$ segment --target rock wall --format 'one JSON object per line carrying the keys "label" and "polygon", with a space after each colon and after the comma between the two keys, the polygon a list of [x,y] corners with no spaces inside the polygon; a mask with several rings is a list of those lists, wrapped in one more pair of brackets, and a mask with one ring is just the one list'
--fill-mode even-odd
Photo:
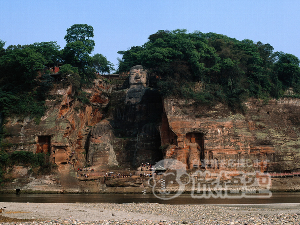
{"label": "rock wall", "polygon": [[86,164],[86,148],[88,136],[92,127],[101,121],[103,117],[102,112],[109,102],[108,97],[111,87],[107,85],[100,79],[94,81],[94,86],[86,91],[89,95],[91,104],[87,105],[83,104],[75,99],[71,85],[67,88],[55,88],[51,91],[52,99],[46,102],[48,109],[45,114],[38,123],[29,117],[23,119],[15,117],[8,118],[4,128],[8,136],[4,140],[8,147],[6,150],[11,151],[23,150],[38,153],[49,153],[51,161],[59,166],[59,169],[64,167],[63,165],[67,164],[71,165],[74,170]]}
{"label": "rock wall", "polygon": [[118,161],[117,161],[115,152],[113,148],[113,144],[112,142],[114,137],[113,134],[112,129],[109,123],[109,121],[105,120],[100,121],[97,125],[93,127],[88,141],[89,146],[86,149],[88,164],[92,166],[97,166],[97,168],[101,169],[114,166],[118,166]]}
{"label": "rock wall", "polygon": [[300,169],[299,160],[300,153],[299,146],[299,121],[300,100],[296,99],[290,99],[272,100],[265,102],[253,99],[249,100],[246,104],[246,114],[233,114],[226,106],[219,104],[213,107],[203,106],[195,106],[192,101],[173,99],[164,99],[164,115],[162,119],[161,132],[162,145],[168,145],[165,154],[165,158],[175,158],[187,164],[188,168],[199,167],[226,169],[241,167],[246,170],[272,170],[277,171],[296,170]]}
{"label": "rock wall", "polygon": [[233,113],[223,104],[212,106],[196,105],[194,101],[168,98],[162,100],[157,90],[145,86],[139,96],[133,95],[139,101],[127,101],[131,95],[130,88],[113,91],[113,87],[100,79],[96,79],[92,88],[83,90],[89,95],[90,104],[84,104],[75,99],[72,87],[64,88],[54,88],[51,93],[52,98],[47,101],[48,110],[39,122],[28,117],[24,118],[11,117],[7,119],[4,129],[6,136],[4,141],[9,152],[20,150],[49,154],[52,162],[58,165],[58,171],[63,174],[72,174],[80,168],[87,166],[99,171],[137,169],[143,162],[153,164],[164,158],[172,158],[177,159],[187,165],[187,169],[200,168],[204,169],[249,170],[274,171],[278,172],[300,170],[300,138],[300,99],[289,99],[271,100],[267,102],[251,99],[245,103],[245,114]]}

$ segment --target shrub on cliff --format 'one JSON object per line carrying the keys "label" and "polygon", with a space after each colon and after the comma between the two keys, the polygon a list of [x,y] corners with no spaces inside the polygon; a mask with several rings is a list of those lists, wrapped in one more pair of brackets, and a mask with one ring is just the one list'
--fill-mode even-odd
{"label": "shrub on cliff", "polygon": [[37,173],[42,174],[46,174],[50,173],[52,168],[54,167],[50,161],[49,160],[49,155],[43,153],[39,153],[35,154],[33,152],[23,151],[16,151],[10,154],[4,151],[0,151],[0,184],[3,180],[3,177],[7,168],[10,168],[16,165],[18,165],[30,167]]}

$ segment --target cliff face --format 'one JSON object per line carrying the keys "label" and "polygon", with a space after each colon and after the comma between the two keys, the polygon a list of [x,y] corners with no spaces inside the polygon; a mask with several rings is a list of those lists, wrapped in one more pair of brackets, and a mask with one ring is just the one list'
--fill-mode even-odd
{"label": "cliff face", "polygon": [[7,151],[23,150],[38,153],[48,153],[50,161],[58,165],[58,171],[63,174],[72,174],[80,168],[87,166],[97,171],[106,171],[112,169],[135,169],[143,163],[153,164],[164,158],[173,158],[186,163],[188,169],[198,168],[231,170],[239,168],[243,170],[282,171],[299,169],[300,143],[300,99],[289,99],[271,100],[267,102],[251,99],[245,105],[245,114],[234,114],[225,106],[221,104],[211,107],[200,105],[195,105],[193,101],[167,98],[163,100],[156,90],[146,87],[113,90],[112,86],[99,79],[94,82],[93,88],[84,90],[89,96],[90,104],[84,104],[75,99],[72,87],[51,90],[52,100],[47,101],[48,110],[44,116],[38,124],[29,118],[8,118],[4,128],[6,135]]}
{"label": "cliff face", "polygon": [[208,168],[218,168],[231,169],[239,167],[244,170],[280,171],[289,170],[298,170],[300,153],[299,146],[299,120],[300,100],[296,99],[290,99],[270,100],[268,103],[253,99],[246,102],[246,114],[234,114],[225,106],[220,104],[210,108],[206,106],[195,106],[190,102],[184,100],[168,99],[164,99],[164,114],[161,129],[162,145],[170,144],[166,149],[166,158],[175,158],[187,164],[189,168],[201,166]]}
{"label": "cliff face", "polygon": [[[86,166],[88,166],[98,171],[104,171],[110,169],[122,169],[135,168],[146,162],[153,163],[163,158],[162,153],[159,148],[161,143],[159,132],[159,124],[161,120],[162,105],[162,101],[157,91],[147,87],[143,87],[141,92],[130,89],[116,90],[112,91],[113,86],[100,79],[94,81],[93,87],[89,89],[83,90],[88,94],[90,103],[84,104],[77,100],[71,86],[67,88],[57,88],[52,90],[51,95],[53,100],[48,100],[47,105],[48,109],[45,115],[38,124],[33,120],[29,118],[22,119],[18,118],[9,118],[4,128],[7,134],[4,141],[7,146],[6,150],[10,152],[21,150],[49,154],[50,161],[58,166],[58,171],[62,173],[70,173]],[[127,99],[133,94],[138,100],[133,103]]]}
{"label": "cliff face", "polygon": [[50,160],[61,167],[74,168],[82,167],[86,164],[86,159],[85,155],[88,135],[92,127],[101,121],[103,116],[102,110],[109,102],[108,98],[111,88],[103,83],[101,80],[95,80],[94,87],[85,91],[89,94],[91,104],[85,105],[76,100],[71,86],[67,88],[54,88],[51,93],[52,99],[47,101],[48,110],[39,123],[29,118],[20,119],[15,117],[6,119],[9,121],[5,124],[4,129],[7,135],[4,141],[10,147],[6,150],[10,152],[20,150],[30,151],[36,153],[46,153],[50,154]]}

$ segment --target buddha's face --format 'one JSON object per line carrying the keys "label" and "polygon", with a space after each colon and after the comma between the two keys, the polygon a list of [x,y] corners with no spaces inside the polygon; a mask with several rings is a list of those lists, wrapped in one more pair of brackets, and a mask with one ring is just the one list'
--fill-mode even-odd
{"label": "buddha's face", "polygon": [[130,72],[129,84],[131,85],[135,85],[142,84],[144,86],[146,86],[147,78],[147,72],[145,70],[141,69],[131,69]]}

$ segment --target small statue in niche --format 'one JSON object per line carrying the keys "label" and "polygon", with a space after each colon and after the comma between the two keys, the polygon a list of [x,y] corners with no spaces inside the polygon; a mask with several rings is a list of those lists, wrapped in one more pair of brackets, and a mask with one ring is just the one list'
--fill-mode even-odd
{"label": "small statue in niche", "polygon": [[144,68],[140,65],[135,65],[137,66],[133,66],[130,71],[129,83],[130,87],[126,95],[126,99],[125,102],[127,103],[136,104],[140,102],[145,92],[147,85],[147,71],[143,69]]}
{"label": "small statue in niche", "polygon": [[195,167],[198,168],[200,164],[200,154],[201,148],[197,142],[195,140],[194,134],[190,140],[190,141],[187,145],[189,148],[188,165],[190,169],[195,168]]}

